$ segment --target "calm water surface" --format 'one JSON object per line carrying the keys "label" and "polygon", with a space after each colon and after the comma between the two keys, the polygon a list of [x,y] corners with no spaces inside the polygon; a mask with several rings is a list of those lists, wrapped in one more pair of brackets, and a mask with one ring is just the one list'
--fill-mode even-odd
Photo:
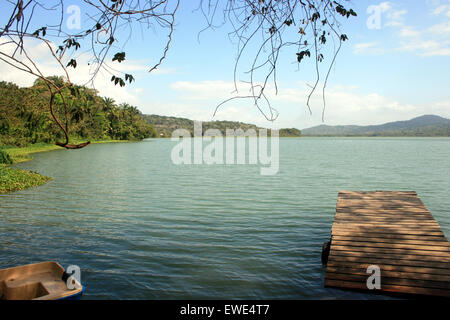
{"label": "calm water surface", "polygon": [[175,143],[165,139],[133,143],[101,144],[74,151],[59,150],[35,155],[34,160],[17,166],[52,176],[54,180],[43,186],[0,196],[0,268],[48,260],[58,260],[65,268],[71,263],[81,267],[83,284],[87,287],[85,299],[227,299],[235,298],[264,299],[300,299],[385,298],[323,287],[325,270],[320,261],[322,242],[329,240],[338,190],[415,190],[440,224],[446,236],[450,237],[450,139],[418,138],[289,138],[280,140],[280,170],[276,176],[261,176],[257,165],[173,165],[170,159],[171,150]]}

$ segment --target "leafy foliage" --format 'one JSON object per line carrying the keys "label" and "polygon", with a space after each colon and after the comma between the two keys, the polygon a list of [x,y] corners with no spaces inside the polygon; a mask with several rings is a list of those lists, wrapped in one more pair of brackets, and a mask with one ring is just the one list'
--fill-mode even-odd
{"label": "leafy foliage", "polygon": [[[138,140],[149,137],[156,137],[158,132],[141,118],[140,111],[135,107],[128,104],[116,105],[113,99],[98,96],[97,91],[86,87],[74,85],[63,90],[62,95],[67,105],[67,114],[64,110],[61,95],[55,96],[55,111],[61,119],[68,118],[68,130],[71,136],[76,139],[109,140]],[[49,93],[43,80],[36,80],[33,86],[28,88],[20,88],[13,83],[0,82],[0,145],[7,145],[24,146],[41,142],[52,143],[59,139],[63,138],[61,131],[51,117],[48,108]],[[51,77],[52,81],[64,84],[63,78]]]}
{"label": "leafy foliage", "polygon": [[[276,120],[279,114],[266,94],[267,85],[271,83],[277,89],[277,71],[279,63],[284,63],[286,59],[280,59],[280,53],[291,48],[299,67],[307,62],[315,65],[314,75],[315,81],[311,88],[307,98],[306,104],[311,114],[311,98],[318,88],[322,86],[322,98],[323,102],[322,115],[323,119],[326,106],[325,91],[329,76],[343,43],[348,40],[348,36],[341,33],[341,22],[348,23],[349,18],[357,16],[356,12],[346,5],[351,5],[351,1],[341,0],[336,1],[324,0],[279,0],[275,1],[261,0],[256,1],[236,0],[223,1],[217,0],[201,1],[202,12],[207,16],[212,16],[208,22],[212,29],[215,13],[224,10],[224,22],[229,22],[233,28],[229,35],[238,45],[238,52],[235,67],[233,72],[235,95],[219,104],[214,113],[221,106],[236,99],[249,99],[266,119],[270,121]],[[250,84],[250,93],[238,94],[238,80]]]}
{"label": "leafy foliage", "polygon": [[3,193],[20,190],[27,188],[44,184],[52,178],[41,175],[35,172],[22,170],[20,169],[8,167],[0,167],[0,194]]}
{"label": "leafy foliage", "polygon": [[12,161],[8,153],[0,149],[0,164],[12,164]]}
{"label": "leafy foliage", "polygon": [[286,128],[284,129],[280,129],[279,134],[280,137],[299,137],[301,136],[301,132],[299,129],[293,128]]}
{"label": "leafy foliage", "polygon": [[126,53],[124,52],[118,52],[120,53],[116,53],[112,59],[112,61],[116,61],[120,63],[125,60]]}

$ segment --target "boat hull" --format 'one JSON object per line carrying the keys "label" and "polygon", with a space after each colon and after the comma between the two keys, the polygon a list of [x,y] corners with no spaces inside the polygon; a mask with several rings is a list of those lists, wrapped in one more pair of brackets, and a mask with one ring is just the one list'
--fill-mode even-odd
{"label": "boat hull", "polygon": [[64,279],[68,276],[63,267],[56,262],[50,261],[9,268],[0,270],[0,299],[5,300],[80,300],[85,290],[85,289],[80,283],[76,282],[76,289],[69,289]]}

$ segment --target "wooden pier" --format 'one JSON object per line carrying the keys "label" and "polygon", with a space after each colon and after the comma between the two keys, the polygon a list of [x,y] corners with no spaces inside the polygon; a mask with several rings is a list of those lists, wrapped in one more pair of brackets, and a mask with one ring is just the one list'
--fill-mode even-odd
{"label": "wooden pier", "polygon": [[[332,287],[373,291],[450,297],[450,244],[441,230],[439,225],[414,191],[378,191],[370,192],[348,191],[340,191],[338,197],[335,219],[332,229],[325,279],[325,287]],[[372,265],[379,266],[381,288],[369,290],[367,283],[368,278],[373,274],[366,269]]]}

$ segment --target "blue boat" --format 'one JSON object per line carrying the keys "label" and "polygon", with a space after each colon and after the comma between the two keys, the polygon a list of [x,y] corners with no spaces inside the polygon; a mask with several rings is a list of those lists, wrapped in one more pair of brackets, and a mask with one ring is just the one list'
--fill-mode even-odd
{"label": "blue boat", "polygon": [[56,262],[50,261],[14,267],[0,270],[0,300],[76,300],[80,299],[86,288],[73,277],[67,273],[61,265]]}

